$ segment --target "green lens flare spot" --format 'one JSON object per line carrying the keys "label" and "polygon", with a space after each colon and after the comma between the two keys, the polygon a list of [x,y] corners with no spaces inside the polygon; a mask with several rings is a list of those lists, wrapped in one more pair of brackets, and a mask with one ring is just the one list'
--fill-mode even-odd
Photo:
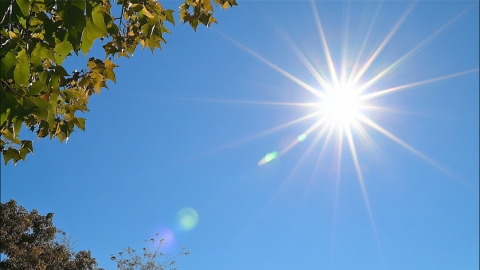
{"label": "green lens flare spot", "polygon": [[306,134],[302,134],[298,136],[297,139],[299,142],[304,141],[307,137],[307,135]]}
{"label": "green lens flare spot", "polygon": [[177,214],[180,227],[185,230],[190,230],[194,228],[198,223],[199,219],[199,215],[198,214],[193,208],[187,207],[186,208],[182,208]]}
{"label": "green lens flare spot", "polygon": [[264,157],[265,161],[265,162],[269,162],[276,158],[277,154],[277,152],[275,151],[273,152],[272,152],[268,154]]}
{"label": "green lens flare spot", "polygon": [[278,153],[275,151],[270,153],[269,153],[257,163],[259,164],[257,165],[261,166],[271,161],[277,157]]}

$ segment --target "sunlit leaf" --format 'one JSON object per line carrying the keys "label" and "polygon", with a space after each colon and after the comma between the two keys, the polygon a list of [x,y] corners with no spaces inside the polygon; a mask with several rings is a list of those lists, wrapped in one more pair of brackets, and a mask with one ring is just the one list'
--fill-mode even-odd
{"label": "sunlit leaf", "polygon": [[83,131],[85,131],[85,119],[83,118],[76,118],[77,122],[74,124]]}
{"label": "sunlit leaf", "polygon": [[15,117],[13,120],[13,128],[14,134],[13,132],[14,137],[18,137],[23,121],[23,118],[19,118]]}
{"label": "sunlit leaf", "polygon": [[73,47],[71,43],[67,40],[66,40],[62,42],[58,42],[55,47],[55,51],[56,53],[55,58],[58,64],[61,65],[65,59],[73,49]]}
{"label": "sunlit leaf", "polygon": [[27,54],[25,48],[18,53],[18,54],[16,58],[16,64],[14,72],[14,78],[16,82],[20,85],[25,86],[27,86],[29,82],[30,72],[30,67],[29,58]]}
{"label": "sunlit leaf", "polygon": [[173,16],[173,12],[175,11],[172,10],[167,10],[164,12],[167,20],[168,21],[174,25],[175,25],[175,21]]}
{"label": "sunlit leaf", "polygon": [[115,74],[113,70],[114,68],[119,67],[111,61],[107,59],[105,61],[105,68],[106,66],[105,73],[105,77],[110,80],[111,80],[116,83],[116,79]]}

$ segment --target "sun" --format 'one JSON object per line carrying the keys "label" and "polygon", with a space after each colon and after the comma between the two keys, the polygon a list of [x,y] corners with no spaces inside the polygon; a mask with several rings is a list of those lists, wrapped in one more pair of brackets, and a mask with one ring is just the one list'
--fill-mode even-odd
{"label": "sun", "polygon": [[339,127],[352,124],[360,115],[361,101],[355,87],[343,86],[332,88],[326,91],[324,96],[319,105],[319,110],[320,114],[330,125]]}

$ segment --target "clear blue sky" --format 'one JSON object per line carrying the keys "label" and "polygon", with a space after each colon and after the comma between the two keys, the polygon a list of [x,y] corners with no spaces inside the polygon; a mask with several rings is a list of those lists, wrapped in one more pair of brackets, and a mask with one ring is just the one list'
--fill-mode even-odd
{"label": "clear blue sky", "polygon": [[[35,154],[16,166],[2,166],[2,203],[12,198],[28,209],[38,209],[40,213],[55,212],[54,225],[73,235],[78,250],[90,249],[102,267],[115,269],[108,256],[130,246],[138,249],[157,232],[167,239],[166,253],[176,253],[184,245],[191,255],[177,259],[180,269],[463,269],[479,269],[479,7],[476,1],[419,1],[399,25],[395,27],[412,3],[403,1],[385,2],[316,2],[316,11],[308,1],[247,1],[230,10],[216,12],[219,24],[207,29],[200,26],[196,34],[185,25],[174,26],[161,52],[137,51],[133,58],[119,61],[116,84],[91,99],[85,132],[74,133],[66,144],[45,140],[34,143]],[[379,93],[383,90],[464,72],[465,74],[404,88],[370,100],[369,105],[382,108],[361,111],[378,126],[359,121],[360,125],[351,125],[351,136],[343,132],[341,152],[338,146],[339,130],[334,128],[330,139],[317,137],[321,126],[300,142],[296,138],[320,119],[316,116],[260,136],[254,136],[317,111],[318,107],[259,104],[263,102],[292,103],[315,103],[320,99],[301,85],[306,84],[320,92],[324,89],[293,48],[292,43],[323,79],[333,82],[315,15],[317,11],[339,81],[343,70],[350,71],[364,43],[359,62],[363,66],[388,37],[387,41],[358,82],[361,86],[404,57],[395,67],[364,90],[363,94]],[[178,211],[186,207],[195,209],[199,222],[191,228],[181,227]],[[262,166],[257,165],[265,155],[274,152],[283,153]],[[286,152],[281,152],[295,140],[297,145]],[[178,2],[166,2],[167,7],[176,8]],[[356,164],[349,139],[355,146]],[[464,14],[448,23],[469,8]]]}

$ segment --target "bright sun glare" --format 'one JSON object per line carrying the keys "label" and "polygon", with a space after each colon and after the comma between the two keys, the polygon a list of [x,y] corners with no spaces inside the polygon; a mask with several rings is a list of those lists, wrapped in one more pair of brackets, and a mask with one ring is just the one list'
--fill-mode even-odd
{"label": "bright sun glare", "polygon": [[319,104],[319,110],[322,116],[325,116],[328,123],[335,126],[339,126],[348,125],[352,123],[360,114],[360,109],[361,101],[358,96],[356,89],[352,87],[343,86],[344,87],[333,88],[327,91],[323,99]]}

